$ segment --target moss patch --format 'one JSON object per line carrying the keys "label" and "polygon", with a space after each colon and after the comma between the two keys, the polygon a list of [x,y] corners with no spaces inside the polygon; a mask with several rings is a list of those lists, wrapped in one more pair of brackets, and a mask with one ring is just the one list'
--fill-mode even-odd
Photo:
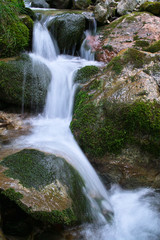
{"label": "moss patch", "polygon": [[145,51],[153,53],[160,51],[160,40],[158,41],[157,41],[150,45],[149,47],[145,48],[144,47],[144,51]]}
{"label": "moss patch", "polygon": [[77,71],[74,81],[76,82],[83,83],[87,82],[90,78],[91,77],[98,73],[99,72],[99,68],[95,66],[86,66],[82,68]]}
{"label": "moss patch", "polygon": [[126,50],[123,54],[115,57],[111,60],[107,66],[104,71],[112,70],[113,71],[118,75],[122,73],[123,68],[129,64],[134,68],[142,68],[143,66],[144,65],[152,61],[153,60],[151,56],[149,56],[144,53],[133,48],[129,48],[131,49]]}

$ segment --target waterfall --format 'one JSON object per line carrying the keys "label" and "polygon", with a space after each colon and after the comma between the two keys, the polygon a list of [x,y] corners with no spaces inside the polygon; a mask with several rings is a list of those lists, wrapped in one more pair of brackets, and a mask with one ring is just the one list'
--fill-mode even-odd
{"label": "waterfall", "polygon": [[[73,80],[74,73],[83,66],[90,65],[100,65],[100,63],[93,61],[89,51],[86,52],[87,59],[65,55],[59,55],[58,50],[46,27],[48,19],[44,22],[37,22],[34,27],[33,46],[33,52],[29,54],[34,63],[36,61],[43,62],[50,70],[52,77],[48,91],[44,112],[39,116],[30,120],[32,127],[32,133],[28,136],[19,139],[16,143],[18,147],[23,146],[30,147],[56,154],[63,157],[78,170],[85,182],[85,193],[90,201],[94,220],[93,224],[82,226],[83,229],[79,233],[84,240],[92,239],[109,240],[160,240],[160,230],[159,226],[160,220],[160,215],[158,211],[159,205],[159,195],[154,190],[148,189],[141,189],[133,191],[125,191],[116,185],[108,192],[75,140],[71,132],[69,127],[72,117],[72,113],[74,97],[77,86]],[[113,213],[111,224],[106,219],[107,213]]]}

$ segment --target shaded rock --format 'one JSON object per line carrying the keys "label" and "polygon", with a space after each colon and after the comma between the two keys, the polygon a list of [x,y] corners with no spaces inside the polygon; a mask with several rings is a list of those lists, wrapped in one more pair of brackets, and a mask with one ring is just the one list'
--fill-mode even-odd
{"label": "shaded rock", "polygon": [[110,61],[112,57],[122,50],[129,48],[134,47],[140,50],[144,50],[150,45],[159,40],[160,32],[160,18],[151,15],[146,13],[131,13],[133,14],[123,16],[109,24],[99,29],[99,43],[93,47],[91,46],[96,53],[97,59],[103,61]]}
{"label": "shaded rock", "polygon": [[76,9],[84,9],[88,7],[92,2],[91,0],[72,0],[73,2],[73,7]]}
{"label": "shaded rock", "polygon": [[51,154],[48,154],[35,150],[26,149],[5,158],[0,164],[0,188],[3,194],[13,201],[29,215],[36,219],[53,224],[65,224],[70,225],[76,222],[85,221],[89,216],[87,200],[83,192],[84,182],[76,170],[63,159]]}
{"label": "shaded rock", "polygon": [[[108,153],[102,158],[91,159],[91,161],[94,166],[104,181],[105,185],[109,187],[111,182],[112,183],[121,184],[122,187],[132,189],[130,188],[145,187],[159,188],[160,186],[160,178],[159,171],[160,169],[153,164],[152,165],[153,160],[153,156],[149,154],[144,154],[146,153],[142,152],[138,146],[133,146],[129,145],[122,149],[121,153],[117,154],[114,154]],[[160,159],[157,159],[157,164],[159,160]]]}
{"label": "shaded rock", "polygon": [[107,23],[108,19],[112,16],[113,13],[111,8],[107,5],[104,3],[100,3],[96,5],[94,11],[95,18],[98,22],[103,24]]}
{"label": "shaded rock", "polygon": [[33,63],[29,56],[25,55],[16,59],[7,59],[0,62],[0,93],[1,91],[0,98],[1,102],[4,103],[4,107],[8,107],[11,106],[16,105],[17,108],[25,107],[29,109],[33,109],[38,111],[44,107],[47,91],[48,85],[50,81],[51,77],[50,71],[48,69],[45,65],[37,61]]}
{"label": "shaded rock", "polygon": [[50,7],[55,8],[62,9],[66,9],[71,8],[72,0],[64,0],[66,1],[62,0],[46,0],[50,6]]}
{"label": "shaded rock", "polygon": [[[66,13],[64,14],[56,16],[50,23],[49,26],[49,31],[51,32],[52,36],[56,39],[61,52],[69,53],[73,53],[76,49],[79,49],[83,39],[83,33],[85,29],[85,17],[81,14],[74,14]],[[64,40],[65,38],[65,42]]]}
{"label": "shaded rock", "polygon": [[44,8],[49,8],[49,4],[44,0],[32,0],[31,3],[31,7]]}

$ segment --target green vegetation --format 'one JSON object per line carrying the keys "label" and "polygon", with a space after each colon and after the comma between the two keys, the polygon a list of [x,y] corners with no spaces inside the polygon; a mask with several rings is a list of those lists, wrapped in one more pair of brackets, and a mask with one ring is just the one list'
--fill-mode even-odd
{"label": "green vegetation", "polygon": [[138,101],[132,104],[116,103],[107,102],[104,98],[97,107],[94,103],[92,96],[89,96],[85,90],[81,90],[78,94],[76,99],[73,119],[71,123],[71,129],[84,152],[89,155],[93,157],[100,157],[104,155],[108,152],[114,153],[118,153],[126,144],[138,145],[142,150],[152,154],[157,157],[160,156],[160,150],[159,146],[160,138],[160,104],[153,102],[140,102]]}
{"label": "green vegetation", "polygon": [[149,42],[145,40],[136,40],[135,45],[135,46],[145,48],[143,47],[148,47],[149,46]]}
{"label": "green vegetation", "polygon": [[72,200],[72,206],[69,208],[62,211],[42,212],[35,212],[30,208],[24,205],[20,200],[23,196],[21,194],[17,193],[12,189],[8,189],[3,193],[7,196],[12,200],[16,201],[17,204],[25,211],[30,214],[37,219],[43,220],[52,223],[61,223],[70,224],[74,222],[79,222],[88,219],[90,215],[89,212],[89,206],[88,201],[83,193],[83,189],[84,183],[78,172],[70,165],[63,159],[51,154],[47,154],[36,150],[26,149],[5,158],[0,164],[8,168],[4,173],[5,175],[14,179],[18,179],[23,186],[27,188],[33,188],[39,191],[43,189],[46,186],[52,183],[56,183],[57,179],[63,186],[67,186],[66,189],[68,194]]}
{"label": "green vegetation", "polygon": [[148,63],[151,62],[152,58],[151,56],[148,56],[144,53],[133,48],[129,48],[131,49],[126,50],[123,54],[115,57],[111,60],[107,66],[104,71],[108,71],[110,69],[116,73],[114,74],[120,75],[124,67],[128,64],[131,64],[133,68],[139,68],[143,67],[143,65]]}
{"label": "green vegetation", "polygon": [[155,42],[150,45],[149,47],[143,49],[145,50],[145,51],[153,53],[160,51],[160,40],[159,40]]}
{"label": "green vegetation", "polygon": [[140,7],[139,11],[143,12],[141,11],[146,11],[151,13],[157,16],[160,16],[160,2],[148,2],[150,1],[146,2],[140,6]]}
{"label": "green vegetation", "polygon": [[1,51],[0,53],[0,57],[6,57],[15,56],[19,54],[19,53],[27,48],[29,44],[29,30],[25,24],[19,19],[19,14],[25,9],[23,1],[19,0],[11,0],[13,1],[7,0],[3,0],[5,1],[0,1],[0,47]]}
{"label": "green vegetation", "polygon": [[99,72],[99,68],[95,66],[86,66],[82,68],[77,71],[74,81],[76,82],[83,83],[87,82],[90,78],[92,76],[93,76]]}
{"label": "green vegetation", "polygon": [[106,49],[111,52],[112,50],[113,52],[113,47],[111,45],[107,44],[108,45],[105,45],[101,48]]}

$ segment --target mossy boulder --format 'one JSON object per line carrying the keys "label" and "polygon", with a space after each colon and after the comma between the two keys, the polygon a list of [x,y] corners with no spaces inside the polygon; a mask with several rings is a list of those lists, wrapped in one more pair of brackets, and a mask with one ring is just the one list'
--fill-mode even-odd
{"label": "mossy boulder", "polygon": [[0,164],[0,188],[3,194],[16,203],[17,205],[34,218],[52,224],[64,224],[69,225],[83,221],[84,221],[89,217],[88,213],[88,202],[83,192],[84,182],[76,170],[62,158],[32,149],[26,149],[5,158]]}
{"label": "mossy boulder", "polygon": [[61,14],[57,16],[50,22],[49,26],[49,30],[54,38],[56,39],[61,52],[69,53],[73,53],[73,49],[75,50],[80,48],[83,38],[83,33],[85,29],[85,18],[82,14],[78,14],[72,13],[74,14],[66,13],[65,14]]}
{"label": "mossy boulder", "polygon": [[27,55],[23,55],[15,59],[7,59],[0,62],[0,101],[7,107],[11,106],[15,106],[20,109],[22,106],[27,109],[39,111],[43,109],[45,102],[47,91],[48,86],[51,79],[51,74],[47,67],[43,64],[37,61],[33,63],[31,58]]}
{"label": "mossy boulder", "polygon": [[139,10],[142,11],[146,11],[151,13],[157,16],[160,16],[160,2],[157,1],[153,2],[148,1],[146,2],[141,5]]}
{"label": "mossy boulder", "polygon": [[74,81],[79,83],[83,83],[81,84],[88,82],[86,81],[90,80],[91,76],[93,76],[99,72],[99,68],[95,66],[86,66],[78,70],[75,76]]}
{"label": "mossy boulder", "polygon": [[18,55],[21,51],[23,51],[28,47],[29,43],[29,30],[28,28],[19,18],[20,11],[24,8],[24,2],[23,4],[19,1],[11,1],[5,0],[7,1],[1,1],[0,4],[0,49],[1,49],[0,53],[0,57],[7,57],[14,56]]}
{"label": "mossy boulder", "polygon": [[[143,152],[152,154],[155,166],[157,167],[158,163],[156,159],[160,157],[160,153],[158,145],[160,140],[159,135],[160,131],[159,127],[160,101],[160,96],[158,82],[158,77],[160,72],[159,65],[159,55],[153,55],[142,52],[135,49],[129,49],[120,55],[112,59],[112,61],[100,72],[93,78],[92,76],[89,82],[83,86],[76,96],[73,119],[71,123],[71,128],[77,140],[85,153],[92,158],[101,157],[108,153],[112,153],[117,154],[129,143],[140,147]],[[155,69],[157,69],[155,74],[154,75]]]}
{"label": "mossy boulder", "polygon": [[44,8],[49,8],[49,4],[44,0],[32,0],[31,3],[31,7]]}

